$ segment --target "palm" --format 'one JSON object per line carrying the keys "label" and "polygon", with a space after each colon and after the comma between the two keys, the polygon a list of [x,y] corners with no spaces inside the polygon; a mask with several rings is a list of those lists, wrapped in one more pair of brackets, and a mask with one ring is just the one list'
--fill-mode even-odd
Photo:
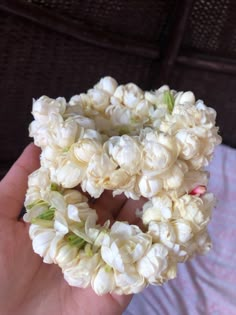
{"label": "palm", "polygon": [[[0,225],[0,278],[1,282],[0,295],[0,311],[7,315],[15,314],[34,315],[40,314],[44,315],[71,314],[121,314],[131,299],[131,296],[121,296],[110,294],[100,297],[95,294],[92,289],[82,289],[71,287],[64,280],[60,269],[55,265],[50,265],[44,264],[39,256],[33,253],[31,242],[28,235],[28,226],[23,222],[16,219],[25,194],[27,179],[26,173],[32,172],[38,165],[38,150],[33,146],[29,146],[20,159],[0,185],[0,212],[1,216]],[[134,210],[141,205],[137,202],[126,201],[124,197],[120,196],[111,202],[112,196],[107,192],[92,206],[97,210],[102,221],[108,218],[111,220],[126,220],[132,223],[137,223]],[[108,204],[113,206],[107,211]]]}
{"label": "palm", "polygon": [[4,237],[1,240],[0,249],[2,253],[0,261],[0,275],[1,281],[0,306],[10,314],[43,314],[53,314],[96,314],[100,308],[103,314],[120,314],[122,310],[129,301],[129,297],[107,295],[103,297],[99,297],[90,289],[87,290],[70,287],[64,280],[60,270],[57,266],[44,264],[39,256],[33,253],[31,243],[28,237],[27,228],[22,222],[12,223],[4,220],[2,223],[6,226],[2,232]]}

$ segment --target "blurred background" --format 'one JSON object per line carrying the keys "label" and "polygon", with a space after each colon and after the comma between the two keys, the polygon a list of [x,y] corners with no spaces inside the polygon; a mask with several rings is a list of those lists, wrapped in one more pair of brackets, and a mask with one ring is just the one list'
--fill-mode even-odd
{"label": "blurred background", "polygon": [[68,99],[73,95],[85,91],[96,83],[102,76],[109,75],[114,77],[119,84],[133,82],[145,89],[155,89],[164,83],[177,90],[193,90],[197,99],[203,99],[207,105],[215,108],[218,113],[217,121],[224,144],[236,148],[236,1],[230,0],[130,0],[87,0],[0,0],[0,121],[0,177],[2,177],[24,148],[31,140],[28,136],[28,126],[32,118],[31,113],[32,99],[44,95],[52,97],[63,96]]}

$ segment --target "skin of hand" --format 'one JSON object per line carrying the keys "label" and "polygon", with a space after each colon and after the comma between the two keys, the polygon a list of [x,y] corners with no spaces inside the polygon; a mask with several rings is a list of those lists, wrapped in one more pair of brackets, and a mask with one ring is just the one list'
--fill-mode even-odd
{"label": "skin of hand", "polygon": [[[23,205],[27,186],[28,175],[39,167],[39,160],[40,150],[32,144],[30,144],[15,163],[7,174],[0,183],[0,314],[11,315],[92,315],[114,315],[122,314],[133,296],[126,295],[107,294],[103,296],[97,296],[91,288],[83,289],[72,287],[67,284],[59,267],[54,264],[50,265],[42,262],[42,258],[33,252],[31,240],[29,238],[28,231],[29,225],[18,218]],[[91,204],[91,207],[97,210],[101,224],[107,219],[113,220],[127,221],[133,224],[140,224],[140,220],[135,216],[135,210],[143,204],[143,200],[138,201],[128,200],[122,195],[113,198],[111,192],[106,191],[102,196]]]}

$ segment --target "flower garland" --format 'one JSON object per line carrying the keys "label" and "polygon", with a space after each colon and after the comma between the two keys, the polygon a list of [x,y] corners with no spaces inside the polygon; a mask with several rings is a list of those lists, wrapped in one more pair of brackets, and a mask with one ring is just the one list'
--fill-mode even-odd
{"label": "flower garland", "polygon": [[[215,201],[213,194],[206,192],[208,173],[203,169],[212,158],[214,147],[221,142],[215,122],[216,114],[215,110],[206,106],[201,100],[196,102],[193,92],[178,92],[171,90],[166,85],[155,91],[145,92],[133,83],[118,86],[117,82],[111,77],[103,77],[93,88],[82,94],[73,96],[68,103],[64,98],[51,99],[43,95],[33,103],[33,112],[34,120],[29,126],[30,136],[34,138],[34,143],[42,149],[41,158],[41,167],[29,176],[25,205],[27,212],[24,216],[24,220],[31,223],[29,231],[34,251],[40,255],[45,263],[54,263],[60,266],[66,280],[70,285],[84,288],[91,286],[98,295],[114,292],[120,294],[138,293],[149,284],[162,284],[166,281],[175,277],[178,263],[186,261],[196,254],[204,254],[210,249],[211,244],[207,231],[207,227]],[[137,226],[117,221],[111,227],[109,221],[102,225],[98,224],[98,216],[95,210],[90,208],[87,198],[75,188],[79,186],[93,198],[99,198],[105,189],[112,190],[114,196],[124,193],[126,197],[137,200],[142,196],[148,199],[140,213],[145,228],[145,232]]]}

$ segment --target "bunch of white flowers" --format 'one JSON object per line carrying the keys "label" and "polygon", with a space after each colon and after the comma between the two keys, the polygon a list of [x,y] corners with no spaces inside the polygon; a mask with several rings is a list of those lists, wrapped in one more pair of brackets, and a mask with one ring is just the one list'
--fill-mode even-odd
{"label": "bunch of white flowers", "polygon": [[[213,194],[207,193],[208,173],[203,169],[211,160],[215,146],[221,142],[215,122],[216,112],[207,106],[200,100],[196,102],[193,92],[176,92],[165,85],[154,91],[143,91],[133,83],[118,86],[117,81],[110,77],[104,77],[86,93],[73,96],[68,103],[64,98],[50,99],[44,95],[34,102],[32,112],[34,119],[29,128],[30,136],[34,138],[34,143],[42,149],[40,160],[42,166],[29,176],[28,187],[25,201],[26,213],[23,220],[31,223],[29,231],[34,251],[40,255],[45,263],[54,263],[60,266],[66,280],[70,285],[84,288],[90,286],[100,295],[112,292],[120,294],[138,293],[149,284],[161,284],[176,276],[177,264],[187,260],[196,254],[204,254],[210,249],[211,244],[207,231],[207,227],[215,201]],[[93,198],[99,198],[105,189],[113,191],[113,196],[124,193],[127,198],[138,199],[143,196],[148,199],[139,214],[144,224],[143,229],[125,222],[115,222],[111,227],[108,220],[102,225],[98,223],[98,216],[95,210],[90,208],[87,198],[75,188],[79,186]]]}

